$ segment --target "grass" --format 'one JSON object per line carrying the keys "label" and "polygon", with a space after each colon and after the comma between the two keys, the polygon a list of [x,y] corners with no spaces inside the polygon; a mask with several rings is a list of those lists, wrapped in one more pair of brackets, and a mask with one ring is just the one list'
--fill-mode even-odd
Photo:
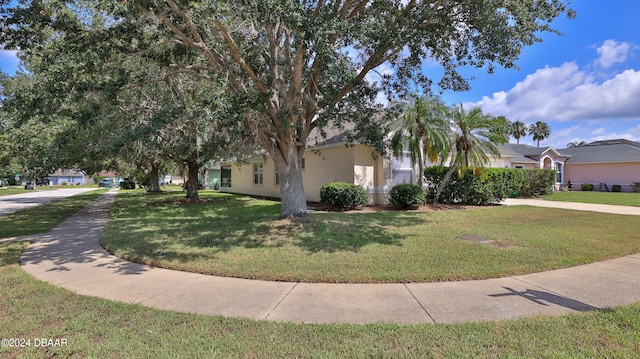
{"label": "grass", "polygon": [[[226,276],[269,280],[315,282],[410,282],[443,281],[502,277],[572,266],[640,252],[640,222],[634,217],[597,213],[526,207],[497,206],[479,209],[416,213],[399,211],[351,214],[337,213],[314,213],[309,220],[278,220],[280,203],[206,191],[201,193],[202,203],[181,202],[182,193],[147,195],[137,190],[119,194],[102,238],[103,245],[110,251],[129,260],[167,268]],[[459,234],[471,234],[498,242],[502,247],[457,239]]]}
{"label": "grass", "polygon": [[20,211],[4,216],[0,216],[0,238],[10,237],[34,234],[45,233],[52,229],[56,225],[63,221],[70,216],[77,212],[106,191],[102,190],[97,190],[80,194],[35,207],[30,209]]}
{"label": "grass", "polygon": [[554,201],[579,202],[584,203],[606,204],[632,206],[640,206],[640,193],[618,192],[607,192],[585,191],[573,191],[571,192],[556,192],[543,198]]}
{"label": "grass", "polygon": [[[248,358],[519,358],[562,357],[586,358],[599,357],[632,358],[640,357],[640,303],[627,306],[557,317],[542,316],[520,320],[452,325],[435,324],[407,325],[385,324],[354,325],[342,324],[299,324],[258,321],[162,311],[135,304],[128,304],[79,295],[35,279],[23,271],[17,263],[27,242],[0,242],[0,337],[30,339],[32,346],[21,348],[0,347],[0,358],[180,358],[201,357]],[[34,338],[66,339],[67,345],[62,347],[34,347]],[[55,203],[42,205],[44,212],[51,212]],[[173,203],[175,209],[199,205]],[[23,211],[28,216],[34,212],[34,208]]]}
{"label": "grass", "polygon": [[[413,325],[380,324],[360,325],[336,324],[299,324],[259,321],[163,311],[137,305],[78,295],[35,279],[19,268],[18,257],[25,246],[24,242],[0,243],[0,337],[31,339],[31,347],[18,348],[0,347],[0,358],[180,358],[203,357],[246,358],[514,358],[568,357],[581,358],[603,357],[634,358],[640,355],[640,304],[559,317],[538,317],[511,321],[471,323],[456,325],[429,324]],[[33,346],[35,338],[66,339],[67,346],[45,348]]]}

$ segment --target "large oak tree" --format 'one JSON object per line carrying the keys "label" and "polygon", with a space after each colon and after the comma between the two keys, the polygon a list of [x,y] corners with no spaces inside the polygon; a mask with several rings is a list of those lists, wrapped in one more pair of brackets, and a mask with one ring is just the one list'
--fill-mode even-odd
{"label": "large oak tree", "polygon": [[[175,41],[198,50],[205,55],[209,69],[229,72],[236,92],[253,99],[251,122],[259,142],[273,158],[280,176],[283,216],[307,216],[300,165],[310,132],[343,121],[360,121],[371,117],[371,109],[375,108],[372,98],[377,91],[384,90],[389,94],[410,90],[408,84],[429,87],[432,81],[419,71],[424,60],[435,61],[442,65],[445,74],[437,82],[441,89],[466,90],[469,83],[456,71],[459,66],[484,67],[491,73],[496,66],[514,67],[522,48],[539,41],[539,31],[554,31],[549,24],[562,13],[574,16],[565,0],[457,0],[406,1],[388,0],[366,1],[349,0],[321,1],[268,0],[252,1],[200,1],[154,0],[137,2],[132,0],[127,4],[141,11],[151,11],[173,32]],[[370,80],[375,73],[381,75],[376,82]],[[381,66],[386,66],[394,71],[381,72]]]}
{"label": "large oak tree", "polygon": [[[540,31],[554,31],[550,23],[561,14],[574,15],[568,7],[569,0],[317,0],[251,0],[235,1],[201,0],[123,0],[118,3],[103,1],[97,9],[110,12],[113,18],[110,26],[114,33],[135,37],[138,19],[152,14],[161,23],[155,43],[149,48],[155,50],[167,44],[176,44],[197,50],[206,61],[170,63],[166,65],[187,71],[209,71],[222,74],[229,80],[229,92],[241,99],[251,108],[246,112],[247,126],[274,161],[280,176],[282,205],[281,216],[307,216],[301,172],[301,161],[310,133],[346,122],[356,122],[356,129],[376,130],[370,120],[378,109],[374,101],[380,90],[391,96],[399,95],[415,86],[430,88],[434,79],[441,89],[465,90],[470,86],[457,70],[460,66],[485,68],[491,73],[497,65],[513,69],[523,48],[539,41]],[[427,78],[420,70],[424,61],[438,62],[445,71],[440,79]],[[40,6],[45,14],[56,10],[52,3],[31,2],[32,6]]]}

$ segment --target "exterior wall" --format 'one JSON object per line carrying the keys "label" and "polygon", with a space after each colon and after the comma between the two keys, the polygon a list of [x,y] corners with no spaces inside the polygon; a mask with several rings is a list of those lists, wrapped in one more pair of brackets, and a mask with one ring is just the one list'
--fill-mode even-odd
{"label": "exterior wall", "polygon": [[[320,201],[320,188],[326,183],[337,181],[359,184],[367,188],[370,194],[370,201],[374,203],[384,199],[381,186],[384,176],[382,157],[373,158],[372,154],[373,148],[357,144],[351,147],[339,146],[325,148],[318,151],[306,151],[304,157],[305,164],[302,174],[306,200],[316,202]],[[240,165],[231,165],[231,187],[221,187],[221,192],[235,193],[278,198],[280,197],[280,187],[275,182],[275,164],[270,157],[266,156],[252,160],[248,164]],[[257,185],[253,183],[253,163],[263,163],[263,185]]]}
{"label": "exterior wall", "polygon": [[632,182],[640,182],[640,163],[611,163],[589,164],[571,164],[569,160],[565,167],[565,176],[566,180],[571,180],[574,189],[579,190],[581,183],[592,183],[597,190],[599,183],[606,183],[610,190],[612,185],[617,184],[622,185],[622,191],[628,192],[632,191]]}
{"label": "exterior wall", "polygon": [[514,168],[533,169],[538,169],[540,168],[539,165],[530,163],[517,163],[515,162],[511,164],[510,168]]}

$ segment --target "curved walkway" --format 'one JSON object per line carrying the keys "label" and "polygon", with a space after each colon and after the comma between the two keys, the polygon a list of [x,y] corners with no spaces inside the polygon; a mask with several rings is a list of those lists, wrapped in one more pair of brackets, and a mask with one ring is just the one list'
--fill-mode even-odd
{"label": "curved walkway", "polygon": [[108,253],[101,247],[99,239],[117,191],[112,190],[40,238],[26,249],[21,258],[22,268],[37,278],[82,294],[126,302],[137,303],[160,309],[265,320],[286,321],[306,323],[365,323],[382,322],[407,323],[457,323],[461,322],[510,319],[540,315],[559,315],[633,303],[640,301],[640,254],[572,268],[497,279],[436,283],[378,284],[324,284],[271,282],[219,277],[163,269],[127,262]]}

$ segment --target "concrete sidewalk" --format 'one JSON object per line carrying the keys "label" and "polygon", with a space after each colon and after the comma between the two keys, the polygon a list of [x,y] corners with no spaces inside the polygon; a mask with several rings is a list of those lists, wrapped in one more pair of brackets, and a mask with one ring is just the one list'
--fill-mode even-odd
{"label": "concrete sidewalk", "polygon": [[615,214],[630,215],[640,215],[640,206],[628,206],[582,203],[571,202],[551,201],[540,199],[531,199],[510,198],[503,200],[502,204],[507,205],[526,205],[539,207],[556,208],[575,210],[590,211]]}
{"label": "concrete sidewalk", "polygon": [[116,192],[109,192],[29,246],[20,259],[23,269],[37,278],[82,294],[126,302],[137,303],[160,309],[255,319],[309,323],[365,323],[382,322],[405,323],[455,323],[473,321],[512,319],[537,315],[559,315],[633,303],[640,301],[640,254],[572,268],[520,276],[486,280],[437,283],[381,284],[326,284],[271,282],[219,277],[155,268],[128,262],[111,255],[101,247],[99,240]]}

